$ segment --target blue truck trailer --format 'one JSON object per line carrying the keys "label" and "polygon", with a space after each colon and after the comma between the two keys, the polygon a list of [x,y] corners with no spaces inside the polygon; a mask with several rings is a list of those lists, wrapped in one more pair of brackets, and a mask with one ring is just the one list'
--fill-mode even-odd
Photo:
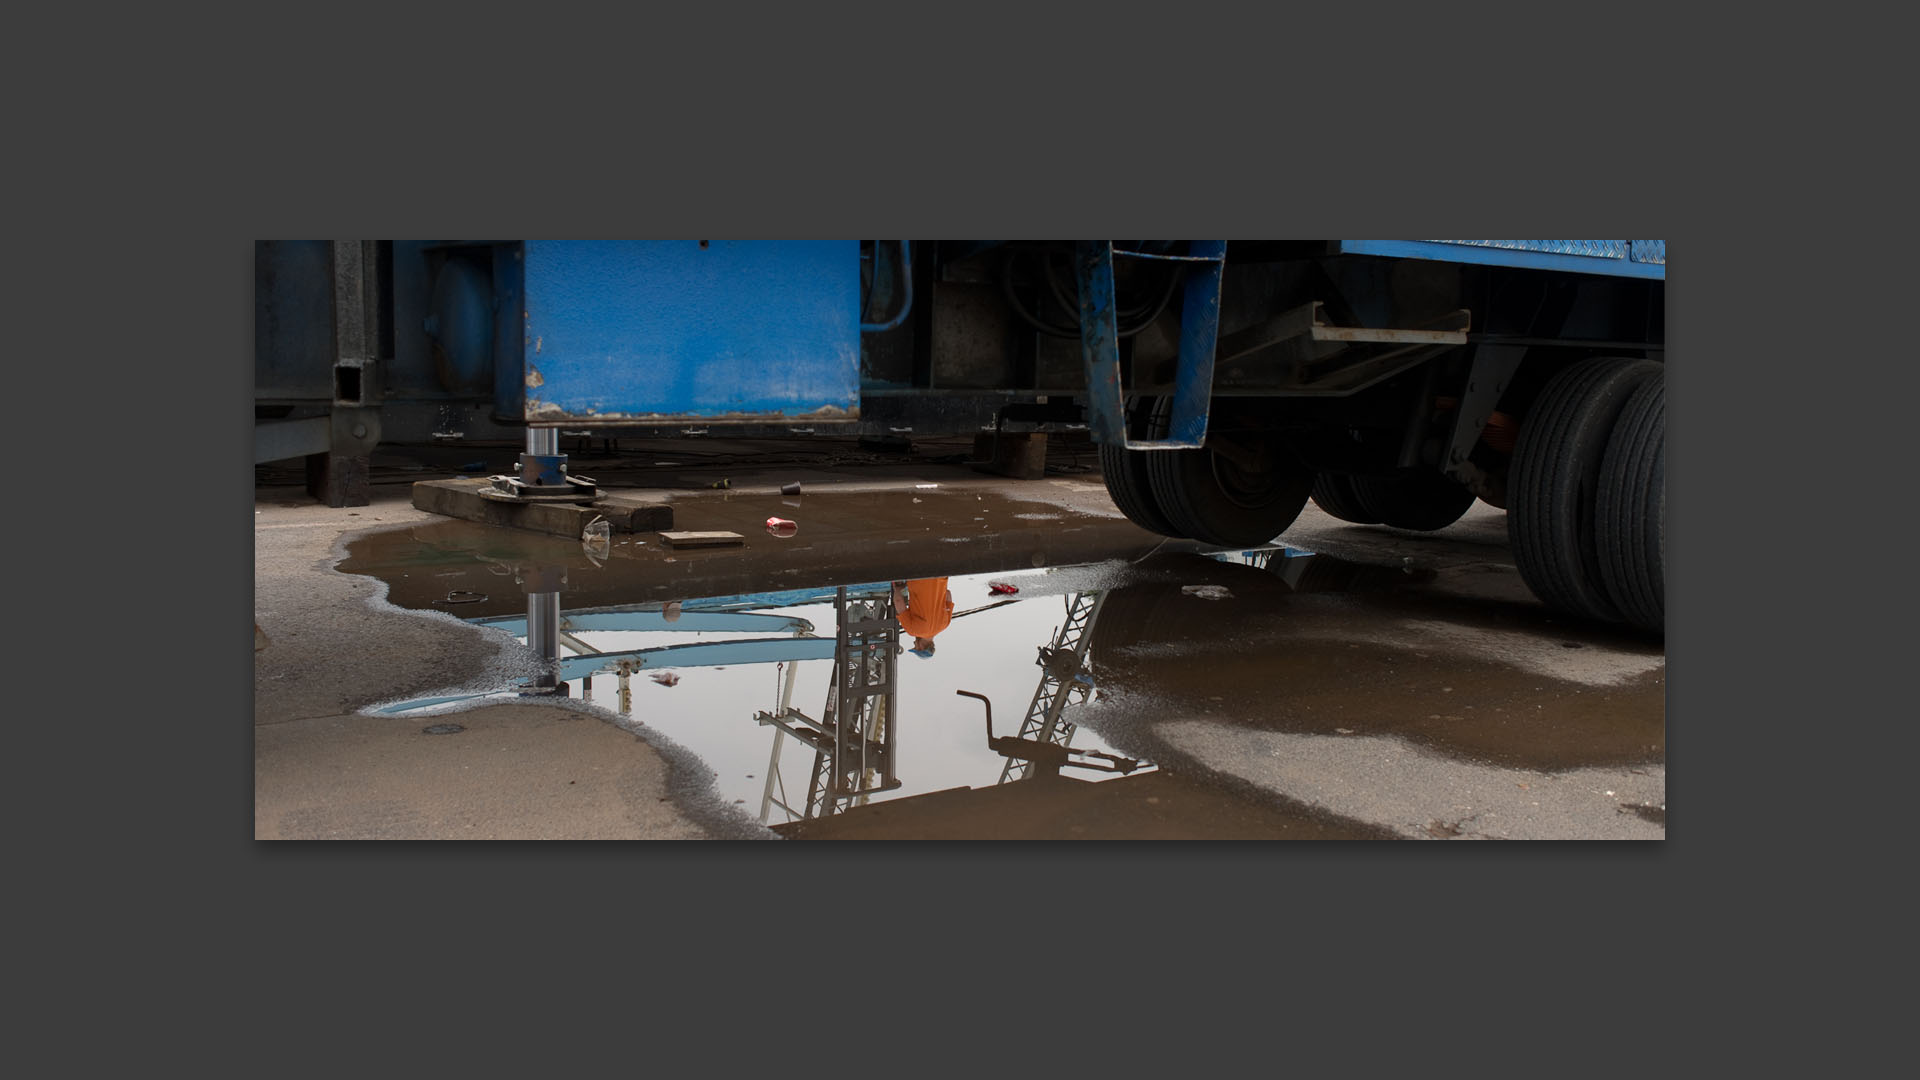
{"label": "blue truck trailer", "polygon": [[476,240],[470,241],[260,241],[255,250],[255,462],[306,459],[311,489],[333,506],[365,504],[368,456],[377,444],[511,439],[524,445],[517,475],[496,480],[500,500],[581,500],[594,495],[558,450],[561,433],[947,434],[1081,429],[1091,433],[1114,504],[1143,529],[1227,548],[1276,540],[1310,501],[1343,520],[1430,532],[1456,521],[1477,499],[1506,510],[1518,569],[1541,602],[1573,616],[1664,632],[1664,241],[1242,241]]}

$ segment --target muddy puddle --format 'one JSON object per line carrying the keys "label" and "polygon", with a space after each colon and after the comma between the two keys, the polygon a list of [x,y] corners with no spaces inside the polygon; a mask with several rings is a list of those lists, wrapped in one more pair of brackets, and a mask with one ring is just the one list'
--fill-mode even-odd
{"label": "muddy puddle", "polygon": [[[558,693],[658,734],[702,760],[722,801],[792,838],[1361,838],[1470,835],[1473,823],[1448,820],[1449,761],[1530,793],[1539,777],[1592,767],[1625,769],[1664,761],[1664,660],[1658,648],[1541,626],[1539,613],[1483,606],[1434,585],[1433,569],[1349,562],[1283,545],[1225,553],[1147,536],[1124,521],[983,495],[922,491],[716,501],[678,512],[676,530],[734,531],[737,544],[675,549],[648,532],[588,543],[448,520],[359,537],[338,568],[384,581],[391,604],[469,619],[525,642],[546,665],[523,685],[449,692],[382,705],[383,713],[416,723],[455,722],[463,705]],[[1435,808],[1383,798],[1377,805],[1329,796],[1379,776],[1377,760],[1339,756],[1363,745],[1401,747],[1439,772],[1393,781],[1433,786]],[[952,599],[952,620],[925,645],[889,615],[894,583]],[[1311,780],[1274,771],[1273,759],[1325,760]],[[798,523],[792,530],[764,527],[768,516]]]}

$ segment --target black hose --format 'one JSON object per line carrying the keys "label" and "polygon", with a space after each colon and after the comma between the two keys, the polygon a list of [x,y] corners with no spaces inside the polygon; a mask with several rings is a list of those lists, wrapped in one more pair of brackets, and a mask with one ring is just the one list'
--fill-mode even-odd
{"label": "black hose", "polygon": [[[1149,308],[1145,306],[1116,310],[1116,336],[1129,337],[1137,334],[1153,323],[1165,310],[1181,278],[1178,266],[1173,266],[1166,275],[1166,284],[1157,301]],[[1009,251],[1002,264],[1001,276],[1003,292],[1010,306],[1022,320],[1045,335],[1062,338],[1076,338],[1080,336],[1078,321],[1071,327],[1061,327],[1045,322],[1030,312],[1019,299],[1013,287],[1013,266],[1017,252]],[[1069,302],[1055,272],[1048,253],[1042,253],[1042,259],[1046,278],[1055,301],[1068,311],[1077,311],[1077,304]]]}
{"label": "black hose", "polygon": [[1154,322],[1166,308],[1182,276],[1179,264],[1169,264],[1167,283],[1158,301],[1147,315],[1129,328],[1117,329],[1118,336],[1127,337],[1136,334]]}
{"label": "black hose", "polygon": [[1076,339],[1080,337],[1078,325],[1063,329],[1044,322],[1031,313],[1019,299],[1013,286],[1013,265],[1017,252],[1010,249],[1002,263],[1001,281],[1003,293],[1013,311],[1032,328],[1045,335],[1060,338]]}
{"label": "black hose", "polygon": [[[1169,301],[1180,276],[1178,266],[1167,266],[1166,284],[1157,301],[1128,308],[1116,308],[1116,334],[1125,337],[1137,334],[1158,317]],[[1066,310],[1077,310],[1077,305],[1068,299],[1054,269],[1050,252],[1043,262],[1047,281],[1056,301]]]}

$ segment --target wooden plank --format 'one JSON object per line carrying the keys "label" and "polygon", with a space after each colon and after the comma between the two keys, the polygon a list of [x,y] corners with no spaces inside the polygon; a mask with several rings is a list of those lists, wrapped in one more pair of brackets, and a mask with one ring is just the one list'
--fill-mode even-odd
{"label": "wooden plank", "polygon": [[673,526],[671,506],[605,497],[591,505],[563,503],[510,503],[482,497],[478,492],[492,485],[484,477],[418,481],[413,486],[413,506],[423,511],[486,524],[518,528],[550,535],[578,538],[587,524],[597,516],[607,519],[613,532],[653,531]]}
{"label": "wooden plank", "polygon": [[369,455],[354,455],[330,452],[306,456],[305,462],[307,492],[330,507],[365,506],[370,504],[370,481],[371,459]]}
{"label": "wooden plank", "polygon": [[593,508],[608,519],[614,532],[650,532],[673,529],[673,514],[671,506],[663,503],[648,503],[625,497],[610,496],[599,499]]}
{"label": "wooden plank", "polygon": [[744,537],[739,533],[720,531],[699,532],[673,531],[660,531],[659,538],[671,546],[677,548],[724,546],[744,543]]}
{"label": "wooden plank", "polygon": [[1046,458],[1046,436],[1045,432],[999,433],[980,432],[975,437],[974,459],[986,463],[974,465],[976,469],[1024,480],[1044,479]]}

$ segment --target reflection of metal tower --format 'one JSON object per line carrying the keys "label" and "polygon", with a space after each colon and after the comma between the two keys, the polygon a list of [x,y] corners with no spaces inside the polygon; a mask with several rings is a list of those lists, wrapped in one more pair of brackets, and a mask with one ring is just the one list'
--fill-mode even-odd
{"label": "reflection of metal tower", "polygon": [[805,818],[825,817],[853,803],[864,803],[869,794],[902,786],[895,774],[896,715],[896,669],[899,629],[885,597],[848,600],[845,587],[837,590],[835,603],[837,631],[833,669],[822,719],[812,719],[783,700],[781,713],[756,712],[756,721],[773,726],[815,748],[815,763],[803,814]]}
{"label": "reflection of metal tower", "polygon": [[[1060,719],[1066,705],[1084,702],[1092,691],[1092,682],[1082,671],[1093,625],[1105,600],[1105,592],[1091,591],[1075,594],[1067,599],[1067,619],[1056,631],[1051,647],[1042,647],[1038,661],[1043,673],[1017,737],[1067,747],[1075,730],[1075,724]],[[1031,763],[1009,758],[1003,767],[999,783],[1027,777],[1032,769]]]}

